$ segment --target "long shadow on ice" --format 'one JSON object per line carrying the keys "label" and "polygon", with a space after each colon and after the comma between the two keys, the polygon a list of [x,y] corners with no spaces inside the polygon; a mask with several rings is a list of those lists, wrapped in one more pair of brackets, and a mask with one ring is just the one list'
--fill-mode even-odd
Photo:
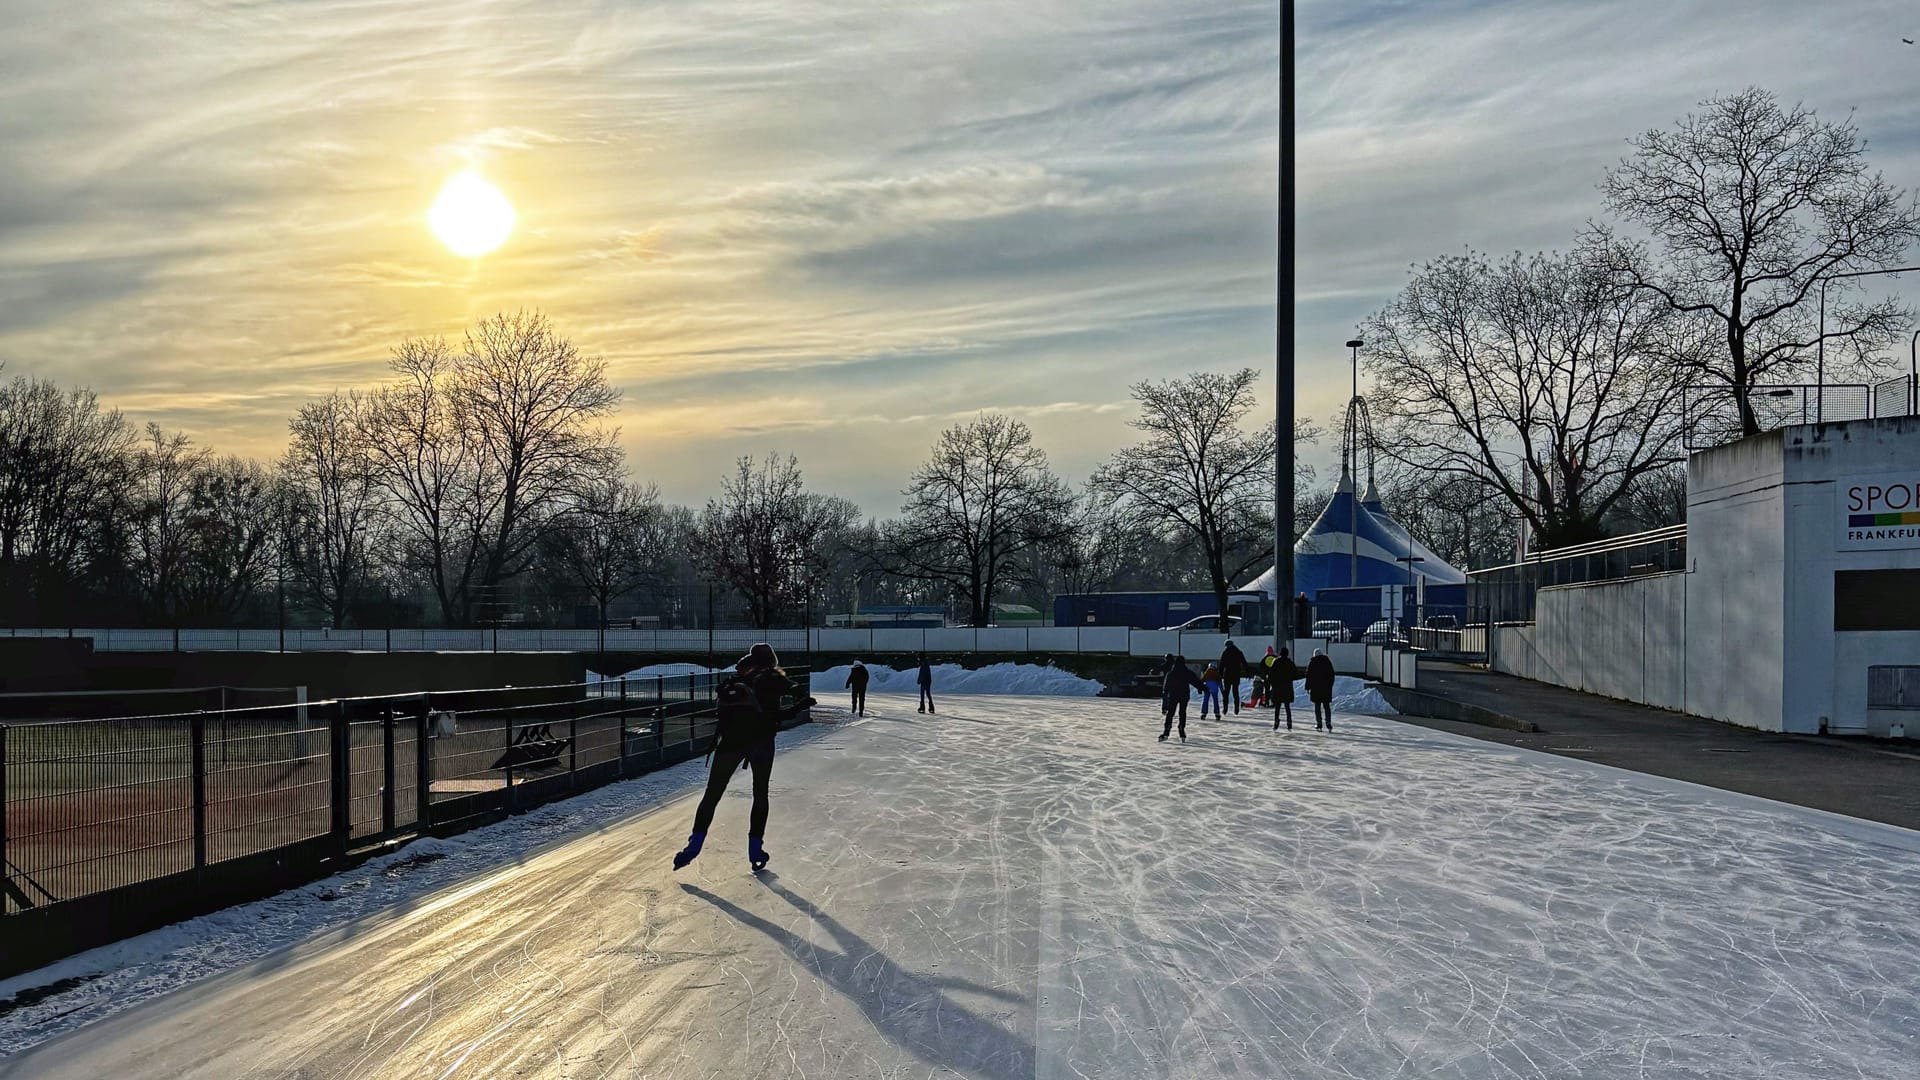
{"label": "long shadow on ice", "polygon": [[904,970],[883,952],[793,891],[769,880],[768,889],[827,931],[840,951],[832,952],[699,886],[683,883],[681,888],[772,939],[800,963],[856,1005],[888,1040],[933,1067],[974,1076],[1013,1079],[1033,1076],[1035,1055],[1032,1043],[957,1003],[948,991],[959,990],[1013,1004],[1022,1001],[1021,995],[953,977],[933,976]]}

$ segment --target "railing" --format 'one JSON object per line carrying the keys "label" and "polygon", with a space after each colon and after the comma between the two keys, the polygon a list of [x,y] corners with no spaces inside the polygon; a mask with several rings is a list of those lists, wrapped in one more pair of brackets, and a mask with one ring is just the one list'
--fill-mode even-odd
{"label": "railing", "polygon": [[[1896,413],[1877,411],[1878,389],[1867,384],[1778,384],[1753,386],[1746,397],[1761,431],[1794,425],[1864,419],[1890,415],[1907,415],[1909,411],[1904,402]],[[1723,384],[1687,386],[1681,397],[1685,447],[1690,450],[1712,448],[1741,438],[1743,431],[1737,401],[1730,387]]]}
{"label": "railing", "polygon": [[[614,630],[480,630],[288,629],[283,638],[275,629],[0,628],[0,638],[87,638],[99,652],[348,652],[554,652],[713,656],[719,665],[729,663],[757,642],[767,641],[782,653],[941,654],[1099,654],[1155,656],[1174,651],[1219,649],[1225,638],[1217,633],[1087,626],[1038,627],[716,630]],[[1260,641],[1269,635],[1241,634],[1241,640]]]}
{"label": "railing", "polygon": [[1528,622],[1534,618],[1536,592],[1543,588],[1640,577],[1686,569],[1687,526],[1676,525],[1620,537],[1533,553],[1521,562],[1469,572],[1466,598],[1470,607],[1484,614],[1487,623]]}
{"label": "railing", "polygon": [[407,832],[451,832],[605,783],[697,757],[714,741],[714,676],[695,675],[536,687],[426,693],[160,715],[0,723],[0,977],[132,933],[312,878],[354,848]]}

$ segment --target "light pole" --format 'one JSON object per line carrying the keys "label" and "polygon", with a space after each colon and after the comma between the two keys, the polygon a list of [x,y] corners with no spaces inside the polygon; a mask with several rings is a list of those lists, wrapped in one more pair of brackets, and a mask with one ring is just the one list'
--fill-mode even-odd
{"label": "light pole", "polygon": [[1295,142],[1294,1],[1281,0],[1278,252],[1276,296],[1276,445],[1274,571],[1274,650],[1289,646],[1293,636],[1291,600],[1294,582],[1290,543],[1293,529],[1294,478],[1293,416],[1295,408],[1293,337],[1295,319],[1294,302]]}
{"label": "light pole", "polygon": [[1920,266],[1907,266],[1895,268],[1857,271],[1845,273],[1826,275],[1821,278],[1819,309],[1819,331],[1817,341],[1816,411],[1815,422],[1824,422],[1824,353],[1826,301],[1827,285],[1830,280],[1837,280],[1886,275],[1920,271]]}
{"label": "light pole", "polygon": [[1350,506],[1350,588],[1359,586],[1357,574],[1357,542],[1359,498],[1358,483],[1358,446],[1357,373],[1358,351],[1364,344],[1363,339],[1353,338],[1344,343],[1351,351],[1351,390],[1346,419],[1348,430],[1344,435],[1348,445],[1342,449],[1353,456],[1351,461],[1343,461],[1343,472],[1351,476],[1355,489]]}
{"label": "light pole", "polygon": [[1920,415],[1920,330],[1916,330],[1910,343],[1909,410],[1908,415]]}

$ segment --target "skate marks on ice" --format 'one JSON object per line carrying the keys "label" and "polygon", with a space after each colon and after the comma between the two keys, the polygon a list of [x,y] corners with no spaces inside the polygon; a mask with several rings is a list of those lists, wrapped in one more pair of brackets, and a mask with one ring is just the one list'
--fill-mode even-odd
{"label": "skate marks on ice", "polygon": [[1190,719],[1188,744],[1154,742],[1161,720],[1152,702],[974,697],[916,715],[910,697],[874,695],[867,720],[778,759],[770,875],[750,875],[744,861],[745,799],[724,800],[703,857],[677,877],[665,869],[692,812],[687,801],[550,852],[294,962],[189,992],[9,1063],[17,1076],[421,1075],[425,1076],[1124,1077],[1898,1077],[1920,1060],[1920,934],[1908,916],[1920,903],[1914,835],[1369,718],[1341,716],[1336,734]]}

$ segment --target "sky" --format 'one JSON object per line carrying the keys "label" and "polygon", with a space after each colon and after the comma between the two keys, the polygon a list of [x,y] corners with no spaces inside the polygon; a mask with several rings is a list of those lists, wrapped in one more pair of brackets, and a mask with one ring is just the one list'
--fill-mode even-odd
{"label": "sky", "polygon": [[[389,350],[407,336],[451,334],[496,311],[538,307],[608,368],[624,395],[618,422],[634,473],[675,501],[704,502],[738,454],[797,453],[812,485],[885,515],[941,428],[991,409],[1027,420],[1063,475],[1077,481],[1129,438],[1130,384],[1197,370],[1274,369],[1279,68],[1277,4],[1174,0],[674,0],[361,0],[245,3],[0,1],[0,357],[7,371],[92,387],[137,423],[155,420],[219,451],[273,457],[300,402],[382,380]],[[1920,187],[1920,46],[1920,10],[1909,2],[1304,0],[1298,11],[1298,387],[1301,412],[1326,424],[1347,395],[1346,337],[1404,283],[1410,265],[1445,253],[1564,247],[1602,207],[1596,185],[1636,132],[1669,124],[1710,94],[1759,84],[1835,118],[1852,112],[1890,180]],[[472,166],[515,203],[519,224],[503,248],[478,260],[453,256],[426,228],[426,210],[445,179]],[[1271,373],[1258,412],[1272,414]]]}

